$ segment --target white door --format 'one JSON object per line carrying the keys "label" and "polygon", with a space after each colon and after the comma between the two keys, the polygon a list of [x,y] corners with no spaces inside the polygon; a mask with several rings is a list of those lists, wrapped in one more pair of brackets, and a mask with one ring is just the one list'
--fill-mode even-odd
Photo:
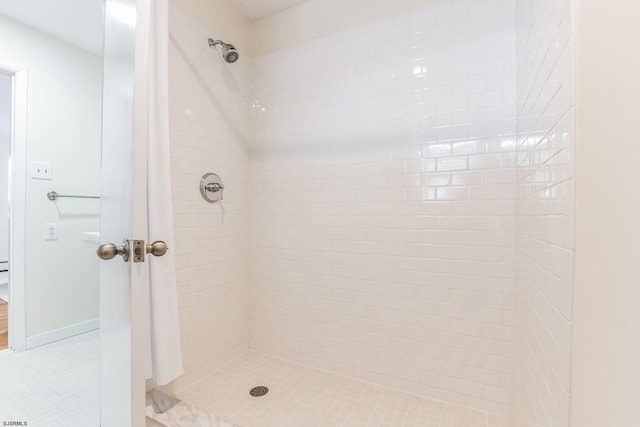
{"label": "white door", "polygon": [[[105,36],[103,102],[102,182],[101,197],[101,242],[122,245],[124,239],[143,239],[146,234],[146,171],[145,148],[146,126],[146,84],[148,25],[148,0],[106,0],[105,5]],[[144,263],[125,262],[122,257],[101,261],[100,286],[101,356],[101,427],[140,427],[144,425],[144,405],[143,326],[146,267]]]}

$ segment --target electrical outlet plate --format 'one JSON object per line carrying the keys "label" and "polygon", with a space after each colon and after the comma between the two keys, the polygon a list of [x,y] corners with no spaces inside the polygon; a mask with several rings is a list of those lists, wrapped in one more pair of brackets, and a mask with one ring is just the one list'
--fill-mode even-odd
{"label": "electrical outlet plate", "polygon": [[50,241],[54,241],[58,239],[58,225],[55,223],[47,223],[45,224],[44,225],[44,236],[45,240]]}
{"label": "electrical outlet plate", "polygon": [[48,180],[52,180],[52,164],[43,162],[32,162],[31,166],[32,171],[31,175],[33,179]]}

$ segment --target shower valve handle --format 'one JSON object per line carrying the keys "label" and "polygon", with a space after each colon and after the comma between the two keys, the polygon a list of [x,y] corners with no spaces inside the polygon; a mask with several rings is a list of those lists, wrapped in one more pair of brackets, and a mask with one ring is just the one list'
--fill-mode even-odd
{"label": "shower valve handle", "polygon": [[224,198],[224,192],[225,186],[220,178],[217,174],[209,172],[203,175],[200,181],[200,191],[202,196],[206,201],[210,203],[214,203]]}
{"label": "shower valve handle", "polygon": [[224,188],[225,188],[224,184],[216,182],[211,183],[207,184],[204,187],[207,192],[215,193],[220,192],[220,199],[223,200],[224,198]]}
{"label": "shower valve handle", "polygon": [[213,182],[215,183],[210,183],[205,185],[205,189],[210,192],[216,192],[224,190],[225,186],[221,183]]}

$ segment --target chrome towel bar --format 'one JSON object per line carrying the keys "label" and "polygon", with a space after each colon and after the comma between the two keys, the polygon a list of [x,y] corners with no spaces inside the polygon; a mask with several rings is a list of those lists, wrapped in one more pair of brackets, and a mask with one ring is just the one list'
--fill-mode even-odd
{"label": "chrome towel bar", "polygon": [[73,198],[92,199],[100,199],[100,196],[94,196],[72,195],[65,195],[59,194],[55,191],[51,191],[47,193],[47,198],[50,200],[54,201],[58,199],[59,198]]}

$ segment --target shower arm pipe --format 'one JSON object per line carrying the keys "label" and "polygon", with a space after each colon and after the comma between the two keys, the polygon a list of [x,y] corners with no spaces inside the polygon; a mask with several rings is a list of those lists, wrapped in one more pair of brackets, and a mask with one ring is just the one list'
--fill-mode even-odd
{"label": "shower arm pipe", "polygon": [[59,194],[55,191],[51,191],[47,193],[47,197],[49,200],[54,201],[58,200],[58,198],[71,198],[90,199],[100,199],[100,196],[95,196],[73,195],[65,195]]}
{"label": "shower arm pipe", "polygon": [[219,45],[223,46],[227,46],[231,47],[235,49],[235,46],[231,44],[227,43],[222,40],[216,40],[212,38],[208,38],[208,44],[210,48],[212,48]]}

